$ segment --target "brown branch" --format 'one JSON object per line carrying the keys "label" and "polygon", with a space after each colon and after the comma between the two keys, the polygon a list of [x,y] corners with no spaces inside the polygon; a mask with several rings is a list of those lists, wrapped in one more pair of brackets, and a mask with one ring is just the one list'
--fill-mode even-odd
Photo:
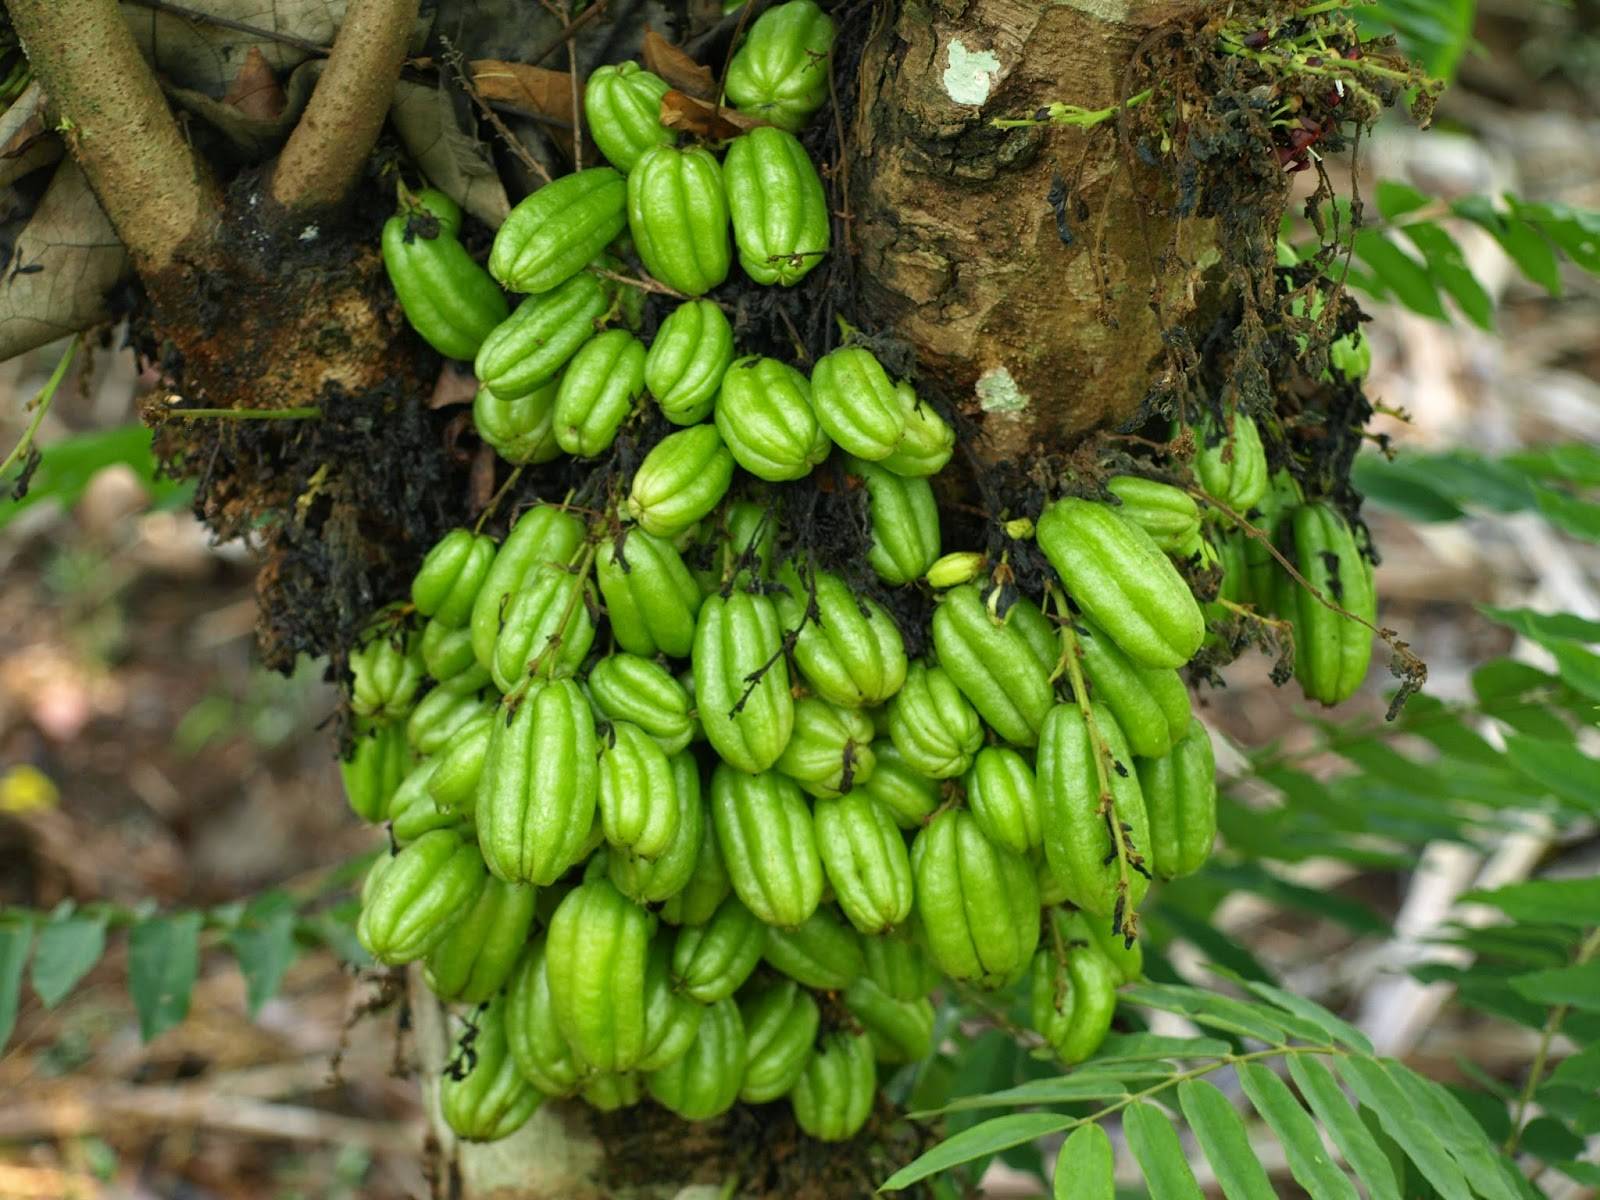
{"label": "brown branch", "polygon": [[318,57],[327,57],[330,48],[315,41],[299,37],[291,33],[274,30],[195,9],[169,0],[125,0],[130,4],[175,16],[198,23],[238,32],[263,40],[291,46]]}
{"label": "brown branch", "polygon": [[272,173],[272,198],[290,212],[307,213],[336,206],[352,191],[383,125],[418,10],[420,0],[352,0],[324,69],[305,110],[289,138]]}
{"label": "brown branch", "polygon": [[208,175],[184,139],[153,74],[140,53],[115,0],[84,0],[65,6],[57,0],[13,0],[7,6],[16,31],[59,120],[58,127],[140,272],[147,274],[170,266],[185,243],[208,238],[220,210],[220,199]]}

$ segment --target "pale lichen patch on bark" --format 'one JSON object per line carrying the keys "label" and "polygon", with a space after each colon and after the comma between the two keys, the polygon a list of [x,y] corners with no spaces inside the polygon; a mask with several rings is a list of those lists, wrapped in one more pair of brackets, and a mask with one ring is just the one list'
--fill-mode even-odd
{"label": "pale lichen patch on bark", "polygon": [[986,102],[1001,71],[1001,65],[997,56],[990,50],[969,50],[959,38],[952,38],[947,46],[947,65],[942,78],[945,92],[956,104],[980,106]]}
{"label": "pale lichen patch on bark", "polygon": [[1009,413],[1023,411],[1031,402],[1031,397],[1020,388],[1008,369],[1003,366],[994,366],[983,372],[976,381],[975,390],[981,408],[987,413]]}

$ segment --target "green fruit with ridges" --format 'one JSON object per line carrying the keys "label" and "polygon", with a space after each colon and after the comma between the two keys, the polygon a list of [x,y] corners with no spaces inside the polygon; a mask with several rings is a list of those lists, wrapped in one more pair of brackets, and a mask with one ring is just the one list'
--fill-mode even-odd
{"label": "green fruit with ridges", "polygon": [[652,277],[678,291],[697,298],[726,280],[731,264],[729,217],[721,168],[710,151],[698,147],[683,151],[669,145],[650,148],[637,160],[627,178],[627,220],[637,253]]}
{"label": "green fruit with ridges", "polygon": [[1199,649],[1205,631],[1203,616],[1185,581],[1147,533],[1109,506],[1073,497],[1048,504],[1036,525],[1036,540],[1080,608],[1105,630],[1130,659],[1151,667],[1180,667]]}
{"label": "green fruit with ridges", "polygon": [[[509,309],[498,285],[472,258],[455,236],[460,223],[460,209],[444,194],[428,188],[418,195],[418,208],[397,213],[386,222],[382,234],[382,255],[386,271],[410,326],[439,353],[451,358],[470,362],[486,336],[505,318]],[[423,228],[429,215],[436,219],[438,227],[433,236],[425,236]]]}
{"label": "green fruit with ridges", "polygon": [[468,910],[485,882],[484,864],[476,848],[451,831],[437,830],[427,833],[385,862],[372,885],[364,890],[356,931],[360,944],[377,960],[388,965],[400,965],[423,957],[433,949]]}
{"label": "green fruit with ridges", "polygon": [[1112,929],[1110,919],[1090,918],[1081,913],[1074,913],[1060,921],[1068,939],[1092,943],[1112,965],[1115,981],[1119,985],[1138,981],[1143,975],[1143,961],[1142,944],[1136,941],[1130,947],[1123,934]]}
{"label": "green fruit with ridges", "polygon": [[917,661],[910,666],[905,685],[888,703],[889,735],[905,766],[930,779],[954,778],[967,770],[983,741],[983,727],[977,713],[945,671]]}
{"label": "green fruit with ridges", "polygon": [[897,1000],[916,1000],[924,997],[938,985],[938,975],[926,953],[908,930],[903,929],[897,932],[860,939],[865,966],[862,978],[868,979],[886,994]]}
{"label": "green fruit with ridges", "polygon": [[686,530],[714,509],[729,489],[735,463],[714,425],[696,425],[665,437],[644,458],[634,476],[627,503],[628,514],[651,534],[670,538]]}
{"label": "green fruit with ridges", "polygon": [[441,1076],[439,1095],[441,1115],[455,1135],[469,1142],[488,1142],[503,1139],[521,1127],[545,1099],[544,1094],[522,1077],[509,1051],[503,1000],[495,1000],[475,1014],[456,1061]]}
{"label": "green fruit with ridges", "polygon": [[593,644],[595,634],[592,587],[585,575],[548,563],[536,565],[525,585],[507,602],[490,666],[495,685],[503,692],[513,692],[529,677],[544,679],[564,678],[577,672]]}
{"label": "green fruit with ridges", "polygon": [[[810,587],[792,562],[780,569],[779,580],[785,588],[774,596],[785,635],[795,634],[792,656],[804,679],[823,700],[849,708],[869,707],[887,701],[904,683],[908,667],[902,636],[893,618],[876,601],[860,595],[835,573],[815,570]],[[814,597],[815,615],[806,619]]]}
{"label": "green fruit with ridges", "polygon": [[496,709],[458,729],[450,745],[437,757],[427,785],[430,797],[439,809],[470,818],[475,812],[477,795],[494,723],[503,715]]}
{"label": "green fruit with ridges", "polygon": [[747,1061],[738,1099],[751,1104],[769,1103],[787,1094],[799,1078],[812,1054],[820,1023],[820,1012],[815,999],[792,980],[784,978],[742,998],[739,1005],[747,1042]]}
{"label": "green fruit with ridges", "polygon": [[[705,924],[710,919],[724,899],[730,894],[732,887],[709,813],[702,808],[702,831],[687,882],[667,898],[661,909],[662,920],[677,926]],[[678,759],[694,762],[687,752]]]}
{"label": "green fruit with ridges", "polygon": [[938,781],[913,769],[891,741],[880,739],[874,743],[875,764],[872,778],[863,783],[861,790],[884,806],[902,829],[920,828],[942,802],[941,786]]}
{"label": "green fruit with ridges", "polygon": [[829,56],[836,32],[833,21],[811,0],[794,0],[771,7],[752,24],[727,69],[726,94],[736,106],[785,130],[798,131],[827,98],[829,87]]}
{"label": "green fruit with ridges", "polygon": [[697,425],[711,414],[723,377],[734,355],[733,331],[728,319],[714,302],[704,299],[684,301],[663,321],[648,349],[645,368],[645,382],[667,420],[681,426]]}
{"label": "green fruit with ridges", "polygon": [[1109,821],[1113,817],[1123,825],[1123,844],[1131,859],[1127,868],[1128,891],[1121,909],[1135,909],[1148,889],[1148,878],[1133,868],[1133,854],[1147,862],[1150,848],[1147,812],[1130,748],[1110,710],[1101,703],[1092,706],[1095,727],[1111,758],[1104,771],[1114,805],[1111,813],[1100,812],[1101,786],[1095,739],[1077,703],[1058,704],[1046,720],[1035,765],[1045,830],[1044,847],[1051,871],[1072,903],[1097,917],[1109,917],[1119,910],[1119,882],[1123,875]]}
{"label": "green fruit with ridges", "polygon": [[669,759],[672,782],[672,795],[679,808],[673,840],[652,860],[613,849],[608,856],[608,870],[611,881],[626,895],[640,904],[667,901],[679,894],[693,878],[702,843],[708,834],[700,784],[699,767],[691,753],[679,752]]}
{"label": "green fruit with ridges", "polygon": [[1144,530],[1162,551],[1169,553],[1186,552],[1200,532],[1200,516],[1198,506],[1186,492],[1174,486],[1145,478],[1124,475],[1111,477],[1107,482],[1107,489],[1121,501],[1117,511]]}
{"label": "green fruit with ridges", "polygon": [[1208,421],[1197,430],[1201,444],[1194,461],[1194,471],[1201,488],[1210,496],[1242,516],[1261,501],[1267,490],[1269,470],[1258,426],[1250,416],[1242,412],[1234,412],[1231,429],[1218,428]]}
{"label": "green fruit with ridges", "polygon": [[590,1077],[584,1085],[580,1094],[585,1103],[600,1112],[614,1112],[638,1104],[644,1098],[644,1086],[640,1076],[634,1072],[619,1073],[599,1073]]}
{"label": "green fruit with ridges", "polygon": [[428,553],[412,582],[411,599],[418,612],[451,629],[465,625],[470,618],[473,605],[497,551],[494,539],[458,527],[446,534]]}
{"label": "green fruit with ridges", "polygon": [[775,768],[792,778],[810,795],[821,798],[839,796],[870,780],[875,763],[871,746],[874,731],[871,719],[858,710],[837,706],[817,697],[805,697],[795,702],[793,732]]}
{"label": "green fruit with ridges", "polygon": [[409,743],[419,755],[427,756],[442,752],[450,745],[458,731],[473,720],[486,714],[495,703],[476,692],[464,693],[445,688],[435,688],[418,702],[406,724],[406,735]]}
{"label": "green fruit with ridges", "polygon": [[590,698],[599,717],[612,722],[630,722],[652,737],[666,754],[671,756],[686,748],[693,739],[696,726],[691,699],[683,687],[668,671],[653,660],[636,654],[619,652],[602,658],[590,670],[587,681]]}
{"label": "green fruit with ridges", "polygon": [[595,730],[589,704],[573,680],[558,680],[546,684],[534,682],[509,717],[497,717],[493,726],[475,808],[480,847],[491,871],[503,880],[549,886],[584,856],[595,823],[598,786]]}
{"label": "green fruit with ridges", "polygon": [[596,573],[616,641],[627,651],[648,658],[663,653],[676,658],[686,657],[692,650],[695,622],[704,596],[673,544],[638,528],[630,528],[602,544],[597,554]]}
{"label": "green fruit with ridges", "polygon": [[767,596],[736,592],[725,598],[717,594],[705,600],[698,617],[692,657],[699,720],[708,740],[726,762],[750,774],[765,771],[778,761],[790,739],[794,724],[794,704],[782,650],[783,634],[775,606]]}
{"label": "green fruit with ridges", "polygon": [[963,780],[968,808],[984,834],[998,844],[1020,854],[1028,854],[1042,846],[1043,834],[1038,789],[1033,770],[1022,756],[1011,748],[990,746],[979,751]]}
{"label": "green fruit with ridges", "polygon": [[507,992],[505,1020],[510,1053],[523,1077],[548,1096],[570,1096],[577,1092],[591,1073],[590,1068],[578,1058],[557,1025],[550,995],[545,938],[541,936],[527,946],[512,975]]}
{"label": "green fruit with ridges", "polygon": [[904,424],[902,436],[894,451],[880,461],[880,466],[902,476],[923,477],[934,475],[946,465],[953,454],[955,442],[955,431],[932,406],[919,398],[909,382],[901,381],[894,385]]}
{"label": "green fruit with ridges", "polygon": [[500,398],[487,387],[480,387],[475,395],[473,409],[474,426],[481,439],[495,450],[500,458],[515,465],[535,465],[561,458],[562,451],[555,437],[554,410],[560,379],[552,378],[525,394],[507,399]]}
{"label": "green fruit with ridges", "polygon": [[760,961],[765,945],[765,925],[735,897],[729,897],[719,907],[710,921],[702,925],[681,927],[674,941],[671,960],[671,972],[678,988],[702,1004],[712,1004],[731,995],[743,985]]}
{"label": "green fruit with ridges", "polygon": [[427,672],[440,686],[456,692],[478,691],[490,683],[491,677],[487,670],[479,666],[473,653],[470,626],[449,628],[431,619],[424,627],[419,642],[421,657]]}
{"label": "green fruit with ridges", "polygon": [[798,1126],[808,1135],[821,1141],[844,1141],[856,1135],[863,1127],[871,1113],[877,1090],[877,1076],[872,1043],[866,1035],[838,1031],[827,1035],[809,1060],[789,1096]]}
{"label": "green fruit with ridges", "polygon": [[655,1101],[685,1120],[702,1122],[725,1112],[736,1102],[744,1076],[747,1052],[745,1034],[737,1005],[730,996],[710,1006],[703,1013],[698,1036],[686,1054],[673,1063],[645,1076],[645,1087]]}
{"label": "green fruit with ridges", "polygon": [[1377,608],[1371,568],[1359,550],[1351,528],[1340,513],[1326,502],[1301,505],[1286,517],[1289,557],[1315,590],[1359,620],[1332,611],[1305,588],[1283,575],[1278,609],[1292,622],[1295,638],[1295,673],[1307,698],[1329,706],[1345,701],[1359,689],[1369,667]]}
{"label": "green fruit with ridges", "polygon": [[870,979],[862,978],[853,982],[843,995],[844,1002],[871,1040],[877,1062],[894,1065],[917,1061],[931,1054],[933,1047],[932,1037],[935,1014],[931,1001],[925,996],[904,1000],[891,997]]}
{"label": "green fruit with ridges", "polygon": [[625,227],[627,187],[621,174],[608,167],[597,167],[557,177],[519,202],[510,212],[495,237],[488,264],[490,273],[511,291],[527,293],[546,293],[572,278],[607,247]]}
{"label": "green fruit with ridges", "polygon": [[645,1053],[645,982],[650,943],[657,919],[623,895],[604,878],[591,878],[574,888],[562,900],[550,922],[546,947],[551,1006],[559,1029],[578,1057],[599,1072],[620,1072],[632,1068]]}
{"label": "green fruit with ridges", "polygon": [[503,401],[529,394],[554,379],[579,348],[595,334],[596,324],[611,308],[611,292],[596,275],[581,271],[550,291],[528,297],[485,340],[475,359],[474,369],[479,382]]}
{"label": "green fruit with ridges", "polygon": [[510,597],[521,590],[540,564],[566,565],[574,558],[583,542],[585,531],[582,521],[555,505],[539,504],[522,514],[501,546],[474,603],[470,624],[473,651],[480,666],[488,670],[493,664],[495,644]]}
{"label": "green fruit with ridges", "polygon": [[862,481],[867,491],[872,543],[868,551],[868,562],[880,579],[891,585],[907,584],[920,579],[941,553],[938,511],[931,487],[925,479],[902,477],[878,465],[847,457],[845,470]]}
{"label": "green fruit with ridges", "polygon": [[863,347],[845,347],[827,354],[814,365],[811,379],[812,405],[825,431],[846,453],[866,462],[877,462],[896,450],[904,432],[905,418],[893,383],[875,356]]}
{"label": "green fruit with ridges", "polygon": [[404,727],[397,725],[382,725],[357,733],[352,742],[350,754],[338,762],[347,802],[358,817],[372,824],[387,819],[391,798],[411,767],[411,755]]}
{"label": "green fruit with ridges", "polygon": [[466,836],[471,834],[458,828],[464,822],[460,813],[438,808],[430,793],[431,778],[437,767],[436,760],[429,759],[422,762],[409,773],[397,789],[390,803],[389,832],[395,844],[401,846],[409,845],[425,834],[437,829],[454,829]]}
{"label": "green fruit with ridges", "polygon": [[1063,646],[1059,627],[1028,597],[1018,597],[1005,612],[1005,621],[1009,627],[1022,635],[1034,658],[1049,676],[1063,669]]}
{"label": "green fruit with ridges", "polygon": [[1033,868],[1024,857],[987,839],[970,813],[954,808],[938,814],[917,836],[912,851],[917,914],[931,960],[950,978],[991,989],[1007,986],[1024,973],[1039,936],[1039,895]]}
{"label": "green fruit with ridges", "polygon": [[808,987],[829,991],[842,990],[864,970],[862,939],[832,906],[821,906],[798,927],[791,929],[768,927],[764,960],[776,970]]}
{"label": "green fruit with ridges", "polygon": [[711,812],[719,849],[735,893],[756,916],[769,924],[789,928],[800,926],[817,908],[823,890],[823,873],[812,818],[798,785],[774,771],[750,776],[724,763],[716,767],[711,784]]}
{"label": "green fruit with ridges", "polygon": [[1035,958],[1031,991],[1031,1022],[1065,1065],[1073,1066],[1090,1059],[1106,1038],[1116,1007],[1116,970],[1093,943],[1074,943],[1067,945],[1064,965],[1051,950],[1040,950]]}
{"label": "green fruit with ridges", "polygon": [[619,850],[647,860],[655,859],[672,846],[680,812],[674,774],[667,755],[647,733],[628,722],[612,724],[610,741],[600,754],[598,800],[601,825],[606,841]]}
{"label": "green fruit with ridges", "polygon": [[831,218],[821,180],[806,150],[792,133],[770,126],[759,126],[728,144],[723,171],[734,240],[744,272],[759,284],[792,287],[821,261],[830,246]]}
{"label": "green fruit with ridges", "polygon": [[1217,795],[1214,754],[1209,734],[1199,720],[1191,718],[1187,731],[1166,756],[1138,761],[1138,773],[1150,827],[1147,859],[1153,872],[1160,878],[1169,879],[1191,874],[1202,866],[1210,854],[1217,830]]}
{"label": "green fruit with ridges", "polygon": [[674,145],[677,139],[676,133],[663,127],[660,122],[661,99],[672,88],[668,82],[631,61],[597,68],[589,75],[584,94],[584,116],[596,145],[611,164],[624,173],[630,171],[643,153],[658,145]]}
{"label": "green fruit with ridges", "polygon": [[884,933],[904,922],[911,912],[914,896],[910,862],[903,835],[886,809],[862,792],[852,792],[844,796],[816,801],[813,818],[820,857],[839,906],[858,931],[868,935]]}
{"label": "green fruit with ridges", "polygon": [[555,439],[564,451],[580,457],[594,457],[609,449],[622,425],[633,412],[644,391],[643,373],[645,354],[644,344],[626,329],[612,329],[594,336],[576,353],[560,379],[554,412]]}
{"label": "green fruit with ridges", "polygon": [[736,462],[758,478],[775,482],[802,478],[826,458],[832,445],[812,410],[809,384],[804,375],[790,366],[775,359],[752,355],[734,359],[724,375],[715,408],[715,425]]}
{"label": "green fruit with ridges", "polygon": [[728,505],[721,515],[720,529],[715,533],[721,542],[723,565],[722,575],[707,592],[723,590],[722,579],[727,578],[733,590],[750,590],[754,583],[766,581],[770,576],[776,539],[777,513],[774,507],[747,501],[737,501]]}
{"label": "green fruit with ridges", "polygon": [[349,655],[348,665],[352,677],[350,707],[355,714],[382,723],[397,721],[408,714],[414,702],[425,672],[416,634],[406,626],[388,623],[387,618],[379,618],[387,627]]}
{"label": "green fruit with ridges", "polygon": [[1152,758],[1164,755],[1187,728],[1192,713],[1187,689],[1176,669],[1145,666],[1134,661],[1104,632],[1085,619],[1079,622],[1077,638],[1083,670],[1094,698],[1110,708],[1135,755]]}
{"label": "green fruit with ridges", "polygon": [[975,584],[963,584],[944,593],[932,619],[933,640],[940,666],[992,729],[1014,744],[1027,747],[1036,743],[1039,728],[1055,697],[1048,672],[1038,661],[1023,633],[1006,623],[995,623]]}
{"label": "green fruit with ridges", "polygon": [[510,977],[526,943],[534,918],[536,890],[528,885],[508,884],[489,877],[471,910],[430,953],[425,962],[425,979],[429,986],[442,1000],[479,1005],[494,997]]}
{"label": "green fruit with ridges", "polygon": [[658,938],[652,942],[646,973],[645,994],[645,1049],[637,1065],[637,1071],[646,1072],[661,1069],[681,1059],[696,1041],[705,1010],[700,1004],[674,987],[670,967],[670,949],[666,942]]}

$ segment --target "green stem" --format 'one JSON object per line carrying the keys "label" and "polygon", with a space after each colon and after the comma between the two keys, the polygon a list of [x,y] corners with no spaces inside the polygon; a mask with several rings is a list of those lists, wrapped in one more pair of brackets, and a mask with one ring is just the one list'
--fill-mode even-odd
{"label": "green stem", "polygon": [[73,335],[45,386],[32,402],[33,416],[17,444],[0,465],[0,476],[25,455],[52,403],[54,396],[74,359],[81,340],[81,335]]}
{"label": "green stem", "polygon": [[1047,115],[1043,117],[1017,118],[993,118],[990,123],[992,127],[1003,129],[1029,127],[1047,124],[1085,128],[1092,127],[1114,118],[1123,110],[1135,107],[1149,99],[1154,92],[1154,88],[1147,88],[1130,96],[1126,102],[1101,109],[1093,110],[1059,102],[1052,103],[1043,110]]}
{"label": "green stem", "polygon": [[473,531],[475,535],[481,532],[483,526],[490,517],[494,514],[502,500],[512,489],[523,473],[524,465],[518,465],[492,497],[488,504],[478,518]]}
{"label": "green stem", "polygon": [[303,406],[275,409],[194,408],[168,410],[162,414],[163,418],[173,420],[214,419],[246,421],[251,420],[314,420],[323,418],[323,411],[315,407]]}
{"label": "green stem", "polygon": [[[1559,1031],[1570,1008],[1569,1004],[1561,1004],[1552,1008],[1543,1028],[1526,1084],[1519,1098],[1511,1130],[1504,1145],[1504,1151],[1508,1156],[1517,1153],[1525,1127],[1524,1122],[1543,1076],[1551,1045],[1555,1036]],[[1581,946],[1574,965],[1583,966],[1600,950],[1600,928],[1592,930]]]}

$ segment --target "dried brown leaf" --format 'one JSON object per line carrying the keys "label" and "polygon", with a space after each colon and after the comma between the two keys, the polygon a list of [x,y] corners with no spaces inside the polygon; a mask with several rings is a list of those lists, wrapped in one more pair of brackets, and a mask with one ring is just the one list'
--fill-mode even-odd
{"label": "dried brown leaf", "polygon": [[671,90],[662,97],[660,123],[668,129],[679,130],[714,140],[730,139],[767,122],[738,111],[695,98],[677,90]]}
{"label": "dried brown leaf", "polygon": [[505,103],[570,125],[573,119],[573,97],[569,73],[516,63],[494,60],[475,60],[470,64],[474,83],[485,100],[492,103]]}
{"label": "dried brown leaf", "polygon": [[684,50],[676,46],[654,31],[647,29],[643,41],[642,56],[645,68],[659,76],[677,90],[697,99],[712,100],[716,93],[715,78],[710,68],[697,62]]}
{"label": "dried brown leaf", "polygon": [[223,99],[223,103],[238,109],[245,116],[268,121],[275,120],[283,111],[286,104],[286,96],[266,58],[258,47],[251,47],[243,63]]}

